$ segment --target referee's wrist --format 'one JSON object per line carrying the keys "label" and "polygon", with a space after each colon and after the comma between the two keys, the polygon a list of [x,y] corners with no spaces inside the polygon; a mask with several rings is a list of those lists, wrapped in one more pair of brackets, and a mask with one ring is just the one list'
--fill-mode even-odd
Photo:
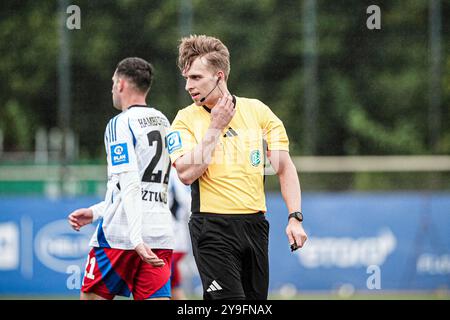
{"label": "referee's wrist", "polygon": [[302,223],[303,221],[303,213],[299,210],[297,211],[291,212],[288,216],[288,222],[290,222],[292,220],[296,220],[298,222]]}

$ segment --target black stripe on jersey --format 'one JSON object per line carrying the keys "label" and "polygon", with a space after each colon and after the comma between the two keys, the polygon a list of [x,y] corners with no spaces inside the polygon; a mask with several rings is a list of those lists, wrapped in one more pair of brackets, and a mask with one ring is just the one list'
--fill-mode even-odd
{"label": "black stripe on jersey", "polygon": [[110,120],[107,127],[109,132],[108,137],[109,142],[111,143],[112,141],[112,135],[111,124],[111,120]]}
{"label": "black stripe on jersey", "polygon": [[117,140],[116,133],[116,125],[118,118],[121,115],[119,114],[110,120],[107,127],[107,131],[109,131],[108,139],[110,143],[114,142]]}
{"label": "black stripe on jersey", "polygon": [[117,117],[119,116],[116,116],[113,120],[113,138],[115,142],[117,140],[116,133],[116,129]]}
{"label": "black stripe on jersey", "polygon": [[111,118],[109,125],[110,137],[110,141],[111,143],[114,142],[113,124],[114,117],[112,120]]}
{"label": "black stripe on jersey", "polygon": [[118,117],[121,115],[118,115],[113,119],[114,123],[113,131],[114,141],[117,141],[117,123]]}
{"label": "black stripe on jersey", "polygon": [[200,196],[199,179],[196,180],[196,181],[191,184],[191,200],[192,198],[191,205],[191,211],[192,213],[196,212],[200,212]]}

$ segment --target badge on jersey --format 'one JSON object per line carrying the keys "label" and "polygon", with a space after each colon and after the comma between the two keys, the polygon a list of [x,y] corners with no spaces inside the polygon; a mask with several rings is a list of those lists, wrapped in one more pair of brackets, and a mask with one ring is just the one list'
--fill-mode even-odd
{"label": "badge on jersey", "polygon": [[167,142],[168,150],[169,154],[170,154],[176,150],[180,149],[182,148],[182,144],[180,134],[178,131],[174,131],[167,135]]}
{"label": "badge on jersey", "polygon": [[111,148],[111,156],[112,164],[113,166],[130,163],[129,162],[129,158],[128,154],[127,145],[126,143],[122,143],[120,144],[112,145]]}
{"label": "badge on jersey", "polygon": [[259,150],[255,150],[251,152],[250,157],[250,161],[253,167],[254,166],[258,166],[261,162],[261,154]]}

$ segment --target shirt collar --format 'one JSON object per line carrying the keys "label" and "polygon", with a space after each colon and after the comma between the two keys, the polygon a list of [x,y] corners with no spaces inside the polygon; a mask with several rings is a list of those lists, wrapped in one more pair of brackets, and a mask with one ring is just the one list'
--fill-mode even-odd
{"label": "shirt collar", "polygon": [[130,109],[136,107],[149,107],[146,105],[132,105],[130,106],[126,109]]}
{"label": "shirt collar", "polygon": [[[210,109],[205,105],[203,105],[203,108],[209,113],[211,113],[211,109]],[[232,100],[235,107],[236,107],[236,103],[237,99],[236,101],[236,96],[233,95],[232,98],[234,99]]]}

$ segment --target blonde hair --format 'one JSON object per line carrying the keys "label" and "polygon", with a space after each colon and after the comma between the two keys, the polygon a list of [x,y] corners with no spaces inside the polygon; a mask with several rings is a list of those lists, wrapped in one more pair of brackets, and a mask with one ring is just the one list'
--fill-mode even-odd
{"label": "blonde hair", "polygon": [[179,50],[178,65],[179,68],[182,73],[190,68],[194,60],[199,57],[204,57],[210,66],[217,71],[222,70],[225,74],[225,80],[227,80],[230,72],[230,56],[227,47],[218,39],[210,36],[202,35],[190,35],[189,37],[185,37],[180,40]]}

